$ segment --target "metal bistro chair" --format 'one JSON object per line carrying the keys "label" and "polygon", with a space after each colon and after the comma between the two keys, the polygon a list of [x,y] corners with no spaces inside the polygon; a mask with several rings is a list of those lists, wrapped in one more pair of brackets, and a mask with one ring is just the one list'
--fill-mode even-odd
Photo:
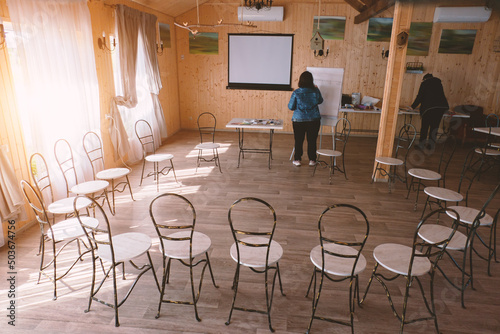
{"label": "metal bistro chair", "polygon": [[[228,218],[234,242],[230,249],[231,258],[236,262],[236,268],[232,288],[234,292],[232,304],[228,319],[226,325],[230,325],[233,310],[252,312],[267,314],[270,332],[274,332],[271,322],[271,311],[276,280],[278,278],[281,293],[284,297],[279,266],[279,261],[283,254],[283,250],[280,244],[273,240],[276,224],[276,214],[273,208],[266,202],[260,199],[251,197],[247,197],[236,200],[231,206],[228,212]],[[239,306],[235,306],[240,279],[241,266],[247,267],[253,272],[259,274],[264,274],[264,281],[266,301],[266,310],[249,309]],[[269,280],[270,271],[274,271],[271,289],[269,290],[270,278]],[[252,290],[250,294],[256,294]]]}
{"label": "metal bistro chair", "polygon": [[[96,210],[96,215],[101,223],[99,227],[89,225],[83,216],[77,213],[77,218],[83,228],[92,252],[92,259],[93,263],[92,272],[92,278],[88,306],[84,313],[89,312],[93,300],[114,309],[115,325],[116,327],[120,326],[118,312],[119,307],[127,300],[138,281],[146,271],[152,270],[156,285],[159,291],[159,286],[149,251],[152,242],[150,237],[146,234],[135,232],[124,233],[116,235],[112,235],[110,224],[108,219],[102,207],[93,199],[91,199]],[[129,262],[133,267],[139,271],[136,278],[123,298],[118,302],[117,273],[116,267],[122,265],[122,278],[125,279],[125,262]],[[108,278],[112,279],[113,283],[113,301],[109,302],[100,299],[97,295]],[[99,262],[105,275],[96,288],[96,273]],[[146,253],[148,259],[147,263],[141,266],[136,265],[134,261]],[[80,195],[75,198],[74,206],[78,206],[78,201],[85,198]],[[109,263],[109,268],[106,272],[104,262]]]}
{"label": "metal bistro chair", "polygon": [[103,205],[106,201],[110,210],[113,213],[107,194],[107,187],[109,186],[109,182],[104,180],[96,180],[83,182],[79,183],[78,179],[72,149],[69,143],[64,139],[59,139],[55,144],[54,149],[54,153],[58,164],[64,178],[68,198],[71,193],[77,195],[85,195],[92,199],[103,199]]}
{"label": "metal bistro chair", "polygon": [[[422,229],[429,225],[435,226],[435,221],[440,213],[444,213],[445,209],[439,209],[426,216],[418,225],[414,234],[412,246],[390,243],[378,245],[373,252],[373,256],[376,262],[361,303],[365,302],[370,286],[374,278],[381,283],[386,293],[392,310],[394,314],[400,322],[400,333],[402,333],[405,325],[420,321],[433,320],[437,333],[439,333],[437,317],[434,301],[434,288],[433,284],[438,263],[447,247],[454,236],[458,226],[458,218],[447,225],[451,226],[450,230],[436,237],[434,242],[430,243],[420,238],[419,234]],[[415,286],[415,281],[417,282],[426,308],[430,316],[420,318],[408,319],[406,315],[409,297],[410,297],[410,288]],[[406,282],[405,289],[403,295],[403,305],[402,312],[398,313],[395,307],[388,287],[385,281],[393,281],[399,277],[404,277]],[[429,278],[429,289],[430,301],[426,298],[424,287],[420,279],[428,274]],[[387,270],[392,276],[378,272],[379,266]]]}
{"label": "metal bistro chair", "polygon": [[[55,223],[55,215],[65,215],[67,218],[74,213],[73,202],[75,197],[68,197],[56,200],[54,196],[52,184],[48,166],[43,156],[39,153],[34,153],[30,158],[30,172],[36,188],[46,208],[47,212],[51,214],[52,222]],[[86,208],[91,204],[90,200],[79,202],[82,206],[77,209],[80,210]]]}
{"label": "metal bistro chair", "polygon": [[[487,208],[500,189],[500,183],[491,194],[480,210],[461,206],[450,206],[446,212],[452,219],[457,219],[456,213],[458,213],[459,225],[465,232],[457,230],[445,251],[445,253],[459,271],[461,275],[460,284],[456,284],[454,280],[447,274],[443,271],[441,267],[437,266],[447,281],[455,288],[461,292],[461,304],[465,309],[464,296],[465,290],[469,284],[473,287],[473,252],[475,252],[482,258],[488,262],[488,274],[491,274],[490,269],[490,263],[496,249],[494,241],[495,234],[496,221],[498,217],[498,211],[495,219],[485,212]],[[441,234],[451,232],[450,227],[446,227],[436,224],[426,226],[419,231],[419,236],[426,241],[434,244]],[[488,250],[488,255],[485,257],[479,254],[474,246],[473,242],[477,237]],[[490,233],[489,244],[485,243],[478,233],[479,227],[485,227],[490,228]],[[462,252],[462,259],[453,256],[453,252]],[[469,269],[467,269],[467,257],[469,264]]]}
{"label": "metal bistro chair", "polygon": [[456,148],[456,140],[454,136],[447,136],[443,144],[438,138],[438,145],[441,142],[441,153],[438,165],[437,171],[423,168],[412,168],[407,172],[411,177],[411,182],[409,183],[407,197],[408,199],[411,190],[416,191],[416,195],[414,207],[414,211],[417,209],[418,199],[420,190],[426,188],[422,181],[437,181],[438,188],[442,182],[443,187],[446,187],[446,174],[449,165],[454,155]]}
{"label": "metal bistro chair", "polygon": [[[129,168],[110,168],[106,169],[105,166],[104,156],[102,146],[102,142],[99,136],[94,132],[90,131],[85,134],[83,138],[83,146],[87,156],[91,164],[94,178],[107,181],[111,183],[112,207],[112,214],[115,214],[115,192],[123,192],[127,186],[132,200],[134,200],[131,187],[128,176],[133,171]],[[125,180],[115,184],[115,181],[125,178]],[[121,185],[124,187],[120,190]]]}
{"label": "metal bistro chair", "polygon": [[[488,127],[499,127],[500,125],[500,117],[497,115],[493,113],[488,114],[485,121],[485,126]],[[500,150],[500,142],[495,141],[491,141],[489,144],[489,147],[495,149]]]}
{"label": "metal bistro chair", "polygon": [[[196,213],[192,204],[183,196],[171,193],[164,193],[153,199],[149,207],[150,216],[160,241],[160,249],[163,259],[163,276],[161,286],[160,299],[156,318],[159,318],[162,304],[167,303],[194,305],[196,320],[202,321],[198,314],[197,304],[199,299],[205,271],[208,265],[213,285],[217,288],[213,274],[208,253],[211,247],[211,239],[206,235],[195,230],[196,217]],[[191,287],[192,301],[167,300],[163,298],[167,292],[166,287],[171,276],[171,266],[172,260],[177,260],[183,265],[189,268],[189,272]],[[195,290],[194,268],[201,264],[201,272],[197,290]]]}
{"label": "metal bistro chair", "polygon": [[[396,178],[407,185],[407,167],[406,163],[408,154],[416,138],[416,128],[411,124],[406,124],[402,126],[396,139],[396,148],[394,157],[375,157],[376,165],[372,177],[372,184],[378,171],[383,176],[388,176],[389,193],[391,191],[391,183],[395,182]],[[397,169],[400,165],[404,167],[404,172],[403,176],[398,174]],[[382,165],[388,165],[388,170],[381,166]]]}
{"label": "metal bistro chair", "polygon": [[[344,174],[347,181],[347,175],[345,167],[345,151],[351,128],[350,122],[345,118],[339,118],[332,128],[332,149],[325,149],[321,147],[322,144],[320,139],[320,148],[316,151],[317,155],[317,163],[314,168],[313,173],[313,177],[315,174],[318,163],[324,163],[329,170],[329,183],[331,183],[334,172],[336,170]],[[329,158],[329,161],[323,161],[319,159],[322,157]],[[341,159],[341,168],[340,166],[339,159]]]}
{"label": "metal bistro chair", "polygon": [[[156,147],[152,129],[149,123],[144,120],[138,120],[135,124],[135,133],[142,146],[143,154],[143,162],[140,185],[142,185],[143,179],[152,176],[157,184],[157,191],[159,191],[159,179],[160,175],[167,175],[171,171],[173,172],[176,183],[177,181],[173,161],[174,156],[171,154],[156,153]],[[153,163],[153,171],[144,176],[145,165],[146,161]],[[171,163],[160,170],[159,164],[168,161]],[[152,155],[148,153],[152,151]]]}
{"label": "metal bistro chair", "polygon": [[475,161],[475,153],[472,149],[467,155],[463,165],[457,191],[448,188],[440,187],[425,187],[424,192],[427,196],[427,198],[422,213],[421,218],[424,217],[427,206],[431,209],[432,204],[436,204],[439,208],[446,207],[450,203],[456,203],[456,206],[460,202],[465,200],[465,205],[467,206],[469,193],[473,183],[479,176],[480,169],[476,170],[474,166],[478,164]]}
{"label": "metal bistro chair", "polygon": [[[35,190],[31,184],[22,179],[20,185],[24,195],[35,215],[36,219],[40,226],[41,235],[40,242],[40,265],[37,285],[40,281],[41,275],[43,274],[52,281],[54,287],[53,300],[57,300],[57,281],[65,277],[76,264],[82,260],[83,256],[92,250],[89,248],[82,252],[80,242],[80,238],[85,237],[85,233],[76,217],[72,218],[54,224],[49,218],[42,199]],[[58,258],[66,247],[76,241],[77,247],[78,255],[62,274],[58,274]],[[98,221],[88,216],[82,216],[82,220],[90,227],[94,228],[98,226]],[[46,255],[45,251],[46,247],[46,243],[49,243],[51,254],[47,261],[45,259]],[[52,269],[52,275],[48,272]],[[82,242],[86,248],[85,243]]]}
{"label": "metal bistro chair", "polygon": [[[212,113],[208,112],[204,112],[199,115],[197,120],[197,124],[200,136],[200,143],[195,147],[198,149],[198,153],[196,171],[202,162],[214,162],[217,167],[222,174],[220,163],[218,149],[220,148],[220,144],[214,142],[215,140],[216,118]],[[203,157],[203,150],[207,150],[211,151],[212,155],[210,159]]]}
{"label": "metal bistro chair", "polygon": [[[336,204],[325,209],[320,216],[318,222],[318,228],[320,244],[312,249],[310,253],[310,259],[314,266],[313,272],[306,296],[307,297],[313,284],[313,291],[312,314],[307,333],[309,333],[314,319],[323,320],[351,327],[351,332],[354,333],[354,322],[355,300],[359,303],[359,290],[358,275],[366,268],[366,258],[361,254],[369,234],[369,223],[365,214],[357,207],[346,204]],[[325,278],[333,282],[349,281],[349,310],[350,322],[316,315]],[[316,294],[317,276],[320,276],[319,288]]]}

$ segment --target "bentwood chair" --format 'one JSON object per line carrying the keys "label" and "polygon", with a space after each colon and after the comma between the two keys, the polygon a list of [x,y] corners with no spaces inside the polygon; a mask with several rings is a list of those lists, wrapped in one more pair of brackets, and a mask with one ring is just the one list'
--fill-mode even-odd
{"label": "bentwood chair", "polygon": [[[100,205],[93,199],[91,199],[96,210],[96,217],[100,224],[99,226],[89,225],[87,220],[77,212],[77,218],[83,228],[92,252],[92,278],[88,306],[84,313],[89,313],[93,300],[114,309],[115,327],[120,326],[119,319],[118,310],[128,298],[139,280],[147,271],[152,270],[156,286],[160,290],[149,251],[152,243],[150,237],[144,233],[134,232],[129,232],[116,235],[112,235],[111,226],[106,214]],[[125,264],[127,262],[138,271],[137,276],[124,296],[120,301],[118,297],[117,278],[117,267],[122,266],[122,277],[125,281]],[[108,278],[112,280],[113,301],[104,301],[99,293]],[[99,263],[102,268],[103,273],[103,277],[100,283],[96,286],[96,273]],[[134,261],[146,254],[148,261],[139,267]],[[75,198],[74,206],[77,207],[80,200],[85,198],[80,195]],[[105,267],[105,263],[110,266],[106,271]]]}
{"label": "bentwood chair", "polygon": [[[404,124],[401,128],[396,139],[395,157],[387,157],[381,156],[375,158],[376,164],[372,177],[372,184],[378,172],[381,176],[388,177],[389,192],[391,192],[391,184],[395,184],[396,178],[407,185],[407,157],[412,147],[416,137],[416,128],[411,124]],[[398,167],[404,166],[404,173],[398,173]]]}
{"label": "bentwood chair", "polygon": [[[438,218],[440,213],[444,213],[445,209],[439,209],[431,213],[421,220],[416,229],[411,246],[392,243],[383,244],[376,246],[373,252],[373,256],[376,262],[361,303],[365,302],[369,289],[374,278],[382,284],[389,301],[389,303],[394,314],[400,322],[400,333],[403,333],[405,325],[420,321],[433,320],[437,334],[439,331],[436,310],[434,302],[434,280],[437,266],[451,240],[454,236],[458,226],[459,219],[455,219],[451,221],[447,221],[447,225],[451,228],[436,236],[433,242],[429,242],[420,238],[418,233],[428,226],[434,227]],[[409,289],[418,286],[427,311],[430,315],[417,318],[410,319],[406,316],[409,297],[416,294]],[[393,281],[402,276],[405,280],[405,288],[403,294],[403,305],[401,313],[396,310],[387,282]],[[428,290],[430,301],[426,296],[423,281],[426,275],[429,279],[429,290]],[[382,273],[379,271],[380,266],[386,270]],[[440,219],[439,222],[444,223],[445,219]],[[398,294],[401,292],[397,289]],[[385,271],[389,272],[389,276]]]}
{"label": "bentwood chair", "polygon": [[96,180],[83,182],[79,182],[72,149],[68,141],[64,139],[60,139],[55,143],[54,150],[55,157],[64,178],[67,194],[69,198],[71,192],[73,195],[84,195],[92,199],[103,199],[102,203],[107,202],[109,209],[113,213],[107,194],[107,187],[109,186],[109,182],[104,180]]}
{"label": "bentwood chair", "polygon": [[[40,266],[37,284],[39,283],[42,274],[51,280],[54,286],[53,299],[57,299],[57,282],[66,276],[75,265],[82,260],[83,256],[92,250],[82,242],[86,249],[82,252],[80,239],[85,237],[85,233],[76,217],[61,221],[55,224],[49,218],[42,199],[31,184],[22,179],[20,185],[24,195],[35,215],[36,219],[39,224],[41,233],[40,244]],[[76,253],[70,263],[61,274],[58,267],[58,257],[62,256],[65,257],[63,264],[67,262],[67,256],[71,251],[64,251],[68,245],[76,243],[77,249],[72,252]],[[85,221],[87,226],[94,228],[98,226],[98,221],[88,216],[82,216],[82,221]],[[48,252],[50,254],[46,254],[46,247]],[[83,201],[88,202],[88,199]]]}
{"label": "bentwood chair", "polygon": [[[488,114],[485,121],[485,126],[488,127],[499,127],[500,125],[500,117],[497,115],[493,113]],[[500,142],[493,141],[489,143],[489,145],[490,147],[495,149],[500,150]]]}
{"label": "bentwood chair", "polygon": [[[216,167],[218,167],[220,172],[222,173],[220,163],[218,150],[220,147],[220,143],[215,143],[215,139],[216,119],[212,113],[208,112],[203,112],[198,116],[197,123],[198,128],[200,136],[200,143],[195,147],[198,149],[198,153],[196,171],[202,162],[214,162]],[[211,157],[206,159],[203,155],[204,150],[211,152]]]}
{"label": "bentwood chair", "polygon": [[[162,303],[183,304],[194,305],[195,317],[199,322],[201,319],[198,314],[197,304],[199,299],[205,271],[208,266],[213,284],[217,289],[208,253],[211,247],[211,239],[206,235],[195,230],[196,217],[196,213],[192,203],[183,196],[171,193],[164,193],[153,199],[149,207],[150,216],[158,236],[160,243],[160,252],[162,253],[163,275],[161,286],[160,299],[156,318],[159,318]],[[164,299],[165,295],[170,292],[165,288],[171,276],[172,260],[177,260],[181,264],[189,268],[189,274],[191,287],[192,301],[183,301]],[[194,270],[199,264],[201,268],[197,289],[195,285]]]}
{"label": "bentwood chair", "polygon": [[[131,187],[128,176],[133,171],[129,168],[110,168],[106,169],[105,166],[104,156],[102,146],[102,142],[99,136],[94,132],[90,131],[85,134],[83,138],[83,146],[87,156],[91,164],[93,173],[94,179],[104,180],[110,182],[111,186],[112,204],[112,213],[115,214],[115,192],[122,193],[128,187],[132,201],[134,200]],[[115,184],[116,181],[122,179],[126,179],[122,181]]]}
{"label": "bentwood chair", "polygon": [[[157,185],[157,191],[159,191],[159,181],[160,175],[166,175],[172,170],[176,183],[177,181],[173,161],[174,156],[171,154],[156,153],[156,144],[151,126],[146,120],[138,120],[135,124],[135,133],[141,144],[143,153],[143,162],[140,185],[142,185],[143,179],[152,176]],[[146,161],[153,163],[153,171],[144,176],[144,173]],[[160,169],[159,164],[169,161],[170,164]]]}
{"label": "bentwood chair", "polygon": [[[336,204],[325,209],[320,216],[318,222],[318,228],[320,244],[312,249],[310,253],[310,259],[314,266],[313,272],[306,296],[307,298],[312,285],[313,291],[312,314],[307,333],[309,333],[314,319],[327,321],[351,327],[351,332],[354,333],[354,322],[355,300],[359,303],[359,288],[358,275],[366,268],[366,258],[361,254],[369,234],[369,223],[365,214],[357,207],[347,204]],[[317,315],[317,309],[325,279],[334,282],[348,281],[349,285],[349,321],[341,320]],[[320,280],[318,291],[316,288],[318,276]]]}
{"label": "bentwood chair", "polygon": [[451,136],[446,136],[443,143],[442,139],[443,137],[438,138],[437,145],[441,145],[441,152],[437,170],[422,168],[412,168],[407,171],[411,178],[408,188],[407,198],[409,198],[410,191],[413,189],[416,193],[414,208],[415,211],[417,208],[419,194],[420,190],[425,188],[424,180],[426,182],[437,181],[437,185],[439,188],[442,180],[442,186],[446,188],[446,174],[449,165],[454,155],[456,148],[456,141],[455,137],[450,135]]}
{"label": "bentwood chair", "polygon": [[[461,274],[460,285],[438,265],[437,267],[441,272],[446,280],[455,288],[461,292],[461,305],[465,308],[464,298],[465,290],[469,284],[473,287],[473,251],[488,262],[488,272],[491,276],[490,267],[490,263],[496,251],[495,242],[495,233],[496,221],[498,217],[498,211],[495,218],[486,213],[487,207],[494,198],[500,189],[500,183],[493,191],[480,210],[472,208],[460,206],[450,206],[446,212],[451,218],[456,219],[458,213],[459,226],[464,232],[457,230],[454,236],[448,245],[445,253]],[[420,237],[430,243],[435,243],[441,234],[451,232],[451,228],[434,224],[421,229],[419,232]],[[473,243],[477,238],[485,246],[488,252],[486,258],[478,253]],[[478,233],[480,227],[490,228],[490,235],[488,245]],[[461,252],[462,259],[452,255],[457,252]],[[467,258],[469,263],[467,269]]]}
{"label": "bentwood chair", "polygon": [[[318,164],[325,164],[329,171],[329,183],[331,184],[333,174],[336,170],[344,174],[347,181],[347,175],[345,167],[345,151],[351,128],[350,122],[345,118],[338,119],[333,128],[332,135],[332,149],[321,148],[322,140],[320,140],[320,148],[316,151],[318,163],[314,166],[313,175],[314,177]],[[320,160],[325,157],[328,161]]]}
{"label": "bentwood chair", "polygon": [[[228,212],[228,219],[234,241],[230,249],[231,258],[236,262],[236,268],[232,288],[234,292],[231,308],[226,325],[230,325],[233,310],[251,312],[255,312],[267,315],[270,331],[274,332],[271,322],[271,311],[276,280],[278,279],[281,293],[284,297],[281,279],[279,261],[283,254],[283,250],[280,244],[273,240],[276,224],[276,214],[274,209],[266,202],[260,199],[251,197],[245,197],[237,200],[232,204]],[[254,273],[264,275],[264,289],[266,300],[266,310],[246,308],[242,306],[235,306],[240,283],[240,276],[242,267],[247,267]],[[246,291],[253,296],[257,292],[253,290]]]}

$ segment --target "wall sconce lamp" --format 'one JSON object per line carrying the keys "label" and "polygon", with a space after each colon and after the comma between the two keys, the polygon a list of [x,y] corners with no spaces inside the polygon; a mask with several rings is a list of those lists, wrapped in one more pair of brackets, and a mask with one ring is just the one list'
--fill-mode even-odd
{"label": "wall sconce lamp", "polygon": [[103,31],[102,38],[98,38],[98,47],[102,50],[103,50],[111,52],[115,50],[116,46],[116,39],[111,35],[109,35],[110,42],[110,46],[108,47],[106,43],[106,35]]}
{"label": "wall sconce lamp", "polygon": [[3,23],[3,21],[0,17],[0,49],[3,49],[6,45],[6,40],[4,28]]}
{"label": "wall sconce lamp", "polygon": [[381,53],[382,57],[382,59],[385,59],[389,57],[389,50],[385,50],[384,47]]}
{"label": "wall sconce lamp", "polygon": [[156,44],[157,52],[158,55],[162,55],[163,54],[164,46],[163,41],[159,41],[161,42]]}

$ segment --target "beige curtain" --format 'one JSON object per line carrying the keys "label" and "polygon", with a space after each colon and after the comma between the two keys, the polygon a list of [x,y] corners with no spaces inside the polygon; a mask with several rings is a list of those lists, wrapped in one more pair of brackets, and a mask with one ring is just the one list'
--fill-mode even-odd
{"label": "beige curtain", "polygon": [[[13,168],[8,156],[8,149],[6,145],[2,145],[0,148],[0,217],[2,222],[12,219],[26,219],[26,215],[23,207],[24,201],[22,193],[19,187],[19,184]],[[3,232],[0,224],[0,247],[4,245]]]}
{"label": "beige curtain", "polygon": [[[113,119],[109,129],[114,147],[119,156],[123,157],[130,152],[130,142],[129,137],[133,136],[130,128],[128,135],[125,128],[124,123],[119,111],[118,106],[122,106],[130,109],[136,107],[138,102],[137,93],[137,83],[136,79],[137,71],[137,51],[139,47],[144,48],[146,72],[148,77],[148,86],[153,102],[153,112],[156,123],[151,125],[155,128],[159,128],[160,136],[158,143],[162,137],[166,137],[166,126],[161,106],[158,97],[159,92],[162,87],[156,49],[156,16],[133,9],[123,5],[117,5],[116,12],[117,34],[119,45],[119,51],[120,75],[123,94],[112,99],[111,108],[111,115]],[[139,34],[143,43],[139,46]]]}

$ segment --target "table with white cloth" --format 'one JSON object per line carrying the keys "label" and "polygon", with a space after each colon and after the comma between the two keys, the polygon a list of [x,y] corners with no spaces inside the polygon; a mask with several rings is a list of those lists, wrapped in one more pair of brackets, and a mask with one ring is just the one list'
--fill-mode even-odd
{"label": "table with white cloth", "polygon": [[[239,145],[238,162],[238,168],[240,165],[240,161],[242,157],[244,159],[244,153],[261,153],[268,154],[268,164],[269,170],[271,167],[272,153],[272,149],[274,130],[283,130],[283,120],[269,119],[234,118],[230,122],[226,124],[226,128],[235,128],[238,132],[238,141]],[[252,131],[253,130],[269,130],[269,146],[260,148],[250,148],[244,146],[244,133],[245,129]]]}

